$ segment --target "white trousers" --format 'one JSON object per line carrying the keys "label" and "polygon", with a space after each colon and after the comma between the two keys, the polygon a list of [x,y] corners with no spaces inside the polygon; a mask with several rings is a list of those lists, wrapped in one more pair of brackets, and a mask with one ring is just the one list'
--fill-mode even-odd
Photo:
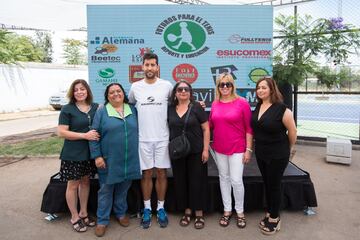
{"label": "white trousers", "polygon": [[215,161],[219,172],[220,190],[221,188],[222,199],[224,207],[224,211],[232,212],[232,204],[231,189],[233,189],[233,193],[235,201],[235,209],[237,213],[243,213],[244,197],[243,172],[244,165],[242,161],[243,153],[235,153],[231,155],[227,155],[221,154],[215,151],[215,155],[216,157]]}

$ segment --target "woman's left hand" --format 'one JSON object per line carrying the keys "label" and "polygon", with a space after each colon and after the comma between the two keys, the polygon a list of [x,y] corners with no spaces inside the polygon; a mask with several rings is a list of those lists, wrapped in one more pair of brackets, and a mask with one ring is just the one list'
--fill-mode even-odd
{"label": "woman's left hand", "polygon": [[243,155],[243,159],[242,159],[244,164],[248,163],[251,159],[251,152],[249,151],[245,151]]}
{"label": "woman's left hand", "polygon": [[209,153],[208,150],[204,150],[202,153],[202,162],[205,163],[207,162],[209,157]]}

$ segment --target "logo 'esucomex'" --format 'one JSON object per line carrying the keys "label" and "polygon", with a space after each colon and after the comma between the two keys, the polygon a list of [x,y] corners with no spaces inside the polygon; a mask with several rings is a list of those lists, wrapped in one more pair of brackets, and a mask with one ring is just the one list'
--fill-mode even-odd
{"label": "logo 'esucomex'", "polygon": [[103,37],[103,38],[96,36],[95,39],[90,41],[90,44],[117,44],[121,45],[130,44],[143,44],[145,43],[144,39],[140,38],[128,37],[116,37],[112,36],[108,37]]}

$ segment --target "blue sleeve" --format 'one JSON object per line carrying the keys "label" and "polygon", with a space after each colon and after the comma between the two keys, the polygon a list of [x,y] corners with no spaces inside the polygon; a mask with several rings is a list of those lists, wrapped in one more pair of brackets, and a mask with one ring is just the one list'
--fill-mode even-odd
{"label": "blue sleeve", "polygon": [[[91,159],[95,159],[102,156],[100,140],[99,141],[89,141],[89,145],[90,149]],[[100,139],[101,139],[101,120],[103,112],[103,108],[99,108],[96,112],[94,117],[92,125],[92,129],[96,130],[100,135]]]}

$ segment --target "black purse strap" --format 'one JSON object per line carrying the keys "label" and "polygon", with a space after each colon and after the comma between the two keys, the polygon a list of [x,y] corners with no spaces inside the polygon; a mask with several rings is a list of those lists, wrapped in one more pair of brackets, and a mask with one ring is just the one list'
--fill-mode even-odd
{"label": "black purse strap", "polygon": [[193,105],[191,104],[190,103],[189,108],[186,115],[184,123],[184,127],[182,132],[184,135],[186,131],[186,127],[190,113]]}

